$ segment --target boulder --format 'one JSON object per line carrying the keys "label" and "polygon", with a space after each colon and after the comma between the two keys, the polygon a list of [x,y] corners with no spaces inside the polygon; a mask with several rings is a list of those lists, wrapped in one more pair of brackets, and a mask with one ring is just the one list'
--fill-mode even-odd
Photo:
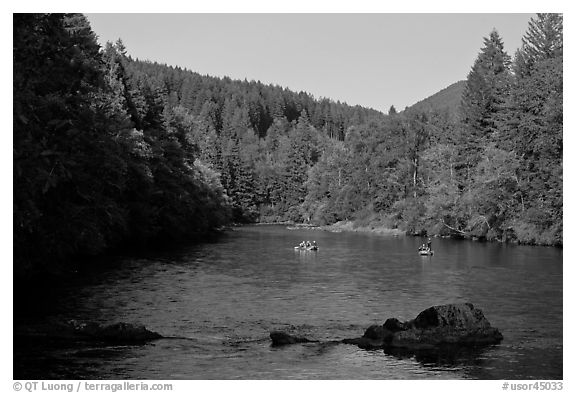
{"label": "boulder", "polygon": [[[423,311],[413,320],[403,323],[394,318],[386,320],[376,340],[372,335],[376,328],[370,327],[362,337],[373,339],[369,344],[375,345],[381,342],[383,347],[417,349],[424,349],[447,345],[481,346],[499,343],[503,338],[502,334],[496,329],[491,326],[481,310],[476,308],[470,303],[450,304],[431,307]],[[359,343],[366,344],[366,339]]]}
{"label": "boulder", "polygon": [[390,318],[385,321],[383,328],[391,332],[396,332],[408,329],[408,328],[407,324],[399,321],[398,319],[394,318]]}
{"label": "boulder", "polygon": [[81,337],[100,341],[111,342],[119,344],[138,344],[162,338],[160,334],[149,330],[142,325],[126,323],[122,322],[108,325],[103,325],[92,322],[83,323],[73,320],[68,322],[68,325],[72,330],[74,334]]}
{"label": "boulder", "polygon": [[[499,343],[504,338],[498,329],[492,327],[479,308],[475,308],[470,302],[461,304],[450,304],[431,307],[423,311],[414,319],[406,322],[402,322],[395,318],[387,319],[383,325],[372,325],[367,329],[362,337],[344,339],[338,342],[346,344],[352,344],[364,349],[379,349],[407,351],[412,351],[434,349],[450,347],[480,347]],[[274,345],[283,345],[314,341],[303,337],[292,336],[286,333],[278,332],[272,332],[270,335]]]}

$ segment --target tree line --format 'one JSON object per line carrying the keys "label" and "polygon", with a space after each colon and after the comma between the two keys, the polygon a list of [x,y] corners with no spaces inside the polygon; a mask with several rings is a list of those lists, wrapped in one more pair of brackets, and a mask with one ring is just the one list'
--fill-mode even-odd
{"label": "tree line", "polygon": [[[125,244],[142,244],[192,239],[232,222],[247,222],[259,219],[262,201],[282,204],[276,210],[282,212],[296,203],[293,197],[286,197],[284,191],[265,181],[276,170],[270,166],[255,166],[256,160],[268,155],[275,161],[280,154],[287,163],[290,142],[287,132],[300,132],[309,113],[311,122],[331,138],[342,138],[345,128],[383,114],[373,110],[313,97],[305,92],[295,93],[283,88],[252,81],[235,81],[204,76],[180,68],[133,60],[120,40],[100,47],[87,19],[81,14],[15,14],[13,28],[13,175],[14,197],[13,209],[14,257],[16,272],[50,270],[54,262],[81,255],[96,255],[110,248]],[[268,146],[261,143],[269,133]]]}
{"label": "tree line", "polygon": [[512,61],[496,31],[490,32],[468,76],[457,117],[447,111],[407,109],[399,114],[392,106],[388,114],[258,82],[203,76],[185,69],[131,58],[121,40],[100,47],[86,18],[80,14],[14,14],[13,78],[14,240],[15,265],[24,270],[76,255],[92,255],[119,244],[188,239],[231,222],[269,222],[292,221],[329,224],[342,220],[353,220],[360,224],[400,228],[414,234],[472,236],[534,244],[560,245],[562,240],[562,15],[541,13],[530,21],[522,46]]}
{"label": "tree line", "polygon": [[252,82],[204,77],[188,71],[157,64],[130,60],[129,64],[159,82],[174,108],[189,115],[189,132],[199,149],[202,160],[219,173],[232,204],[235,220],[276,222],[292,221],[328,224],[349,219],[360,225],[380,225],[401,229],[413,234],[471,237],[531,244],[562,245],[562,108],[563,20],[560,14],[539,14],[530,21],[521,47],[513,59],[505,52],[503,41],[496,30],[490,32],[463,86],[459,104],[453,110],[453,97],[445,96],[446,106],[437,110],[421,105],[398,113],[393,106],[387,115],[326,100],[313,100],[310,96]]}
{"label": "tree line", "polygon": [[512,59],[504,49],[503,42],[496,29],[489,34],[467,78],[456,117],[450,107],[439,110],[408,108],[399,115],[392,106],[386,118],[348,129],[344,141],[334,143],[322,155],[317,165],[311,168],[307,184],[308,193],[302,207],[318,221],[328,223],[345,219],[364,225],[382,225],[405,230],[413,234],[451,236],[544,245],[562,245],[563,211],[562,204],[563,96],[563,17],[558,14],[538,14],[529,23],[520,48]]}
{"label": "tree line", "polygon": [[[196,152],[178,115],[170,112],[150,86],[139,86],[125,72],[122,56],[111,50],[101,50],[86,18],[80,14],[15,14],[13,52],[13,174],[14,200],[13,204],[14,266],[16,274],[50,271],[55,261],[64,261],[73,256],[97,254],[126,242],[142,243],[152,241],[181,240],[205,233],[229,222],[231,214],[227,196],[217,173],[197,159]],[[139,95],[131,94],[136,87],[142,89]]]}

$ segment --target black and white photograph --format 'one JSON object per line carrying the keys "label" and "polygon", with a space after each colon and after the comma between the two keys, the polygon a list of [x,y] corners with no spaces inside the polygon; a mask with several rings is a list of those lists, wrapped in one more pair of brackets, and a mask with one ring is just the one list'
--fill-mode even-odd
{"label": "black and white photograph", "polygon": [[328,10],[314,13],[254,12],[139,12],[12,13],[12,272],[6,276],[13,285],[13,374],[8,391],[176,391],[178,381],[251,380],[493,381],[490,391],[565,389],[563,222],[563,13],[404,13],[362,12],[332,13]]}

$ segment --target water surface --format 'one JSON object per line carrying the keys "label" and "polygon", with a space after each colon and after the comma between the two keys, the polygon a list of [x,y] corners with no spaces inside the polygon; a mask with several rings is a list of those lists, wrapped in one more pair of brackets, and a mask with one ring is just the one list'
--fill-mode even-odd
{"label": "water surface", "polygon": [[[120,258],[114,268],[96,269],[89,276],[66,285],[56,284],[54,291],[24,306],[15,306],[14,378],[19,379],[421,379],[562,379],[562,249],[439,239],[433,241],[434,257],[421,257],[415,252],[424,239],[409,237],[386,237],[372,234],[334,233],[306,230],[288,230],[282,226],[246,226],[227,233],[216,242],[180,248],[159,254]],[[276,348],[270,346],[269,331],[276,329],[290,330],[319,340],[333,340],[360,336],[369,325],[384,322],[386,318],[411,319],[427,307],[454,302],[473,302],[505,337],[501,344],[478,351],[465,351],[455,354],[388,354],[383,351],[366,351],[350,345],[329,345],[307,344]],[[105,323],[124,322],[141,323],[163,335],[181,338],[161,340],[142,346],[98,346],[44,339],[29,339],[30,332],[41,331],[55,322],[70,319]],[[321,248],[318,252],[297,252],[292,247],[305,239],[316,240]],[[18,332],[28,332],[21,339]]]}

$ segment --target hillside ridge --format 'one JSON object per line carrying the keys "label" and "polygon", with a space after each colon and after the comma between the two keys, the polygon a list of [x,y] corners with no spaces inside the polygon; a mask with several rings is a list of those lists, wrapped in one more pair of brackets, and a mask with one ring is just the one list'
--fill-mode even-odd
{"label": "hillside ridge", "polygon": [[419,101],[411,106],[406,108],[404,112],[421,111],[425,112],[432,111],[448,111],[451,119],[455,120],[457,117],[463,91],[466,84],[465,79],[452,84],[430,96]]}

